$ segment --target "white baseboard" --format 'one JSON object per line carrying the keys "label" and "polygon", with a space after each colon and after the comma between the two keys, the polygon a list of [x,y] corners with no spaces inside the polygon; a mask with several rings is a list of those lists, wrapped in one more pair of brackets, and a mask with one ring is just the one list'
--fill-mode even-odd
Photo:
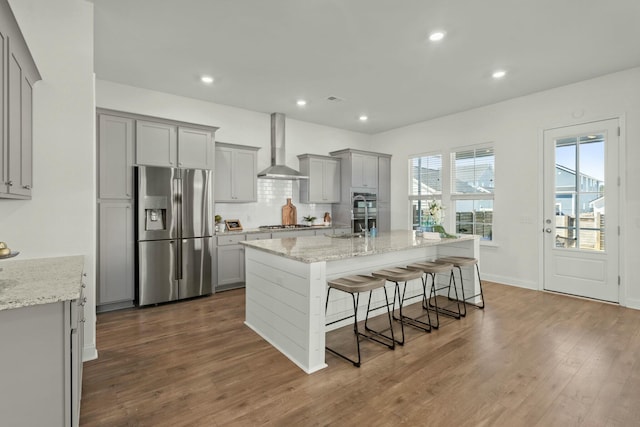
{"label": "white baseboard", "polygon": [[514,286],[534,290],[539,290],[537,282],[529,281],[525,281],[509,277],[502,276],[498,275],[486,274],[481,272],[482,279],[487,281],[494,282],[506,285]]}
{"label": "white baseboard", "polygon": [[97,349],[96,347],[92,345],[93,346],[85,346],[83,349],[83,362],[88,362],[86,361],[94,360],[98,358],[98,354]]}
{"label": "white baseboard", "polygon": [[629,308],[633,309],[640,310],[640,299],[636,299],[626,298],[625,304],[626,302],[626,307]]}

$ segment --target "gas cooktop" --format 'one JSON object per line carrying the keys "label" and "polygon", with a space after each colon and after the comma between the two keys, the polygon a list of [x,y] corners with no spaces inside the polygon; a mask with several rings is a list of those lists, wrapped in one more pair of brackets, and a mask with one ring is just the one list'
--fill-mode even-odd
{"label": "gas cooktop", "polygon": [[271,225],[259,226],[260,229],[290,229],[305,228],[309,228],[312,226],[301,224],[293,224],[291,225]]}

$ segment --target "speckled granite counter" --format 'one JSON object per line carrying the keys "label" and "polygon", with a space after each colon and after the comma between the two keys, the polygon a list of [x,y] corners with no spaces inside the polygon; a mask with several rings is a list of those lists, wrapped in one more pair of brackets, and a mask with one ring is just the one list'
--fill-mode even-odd
{"label": "speckled granite counter", "polygon": [[[381,233],[375,238],[352,237],[348,238],[322,236],[285,238],[268,240],[242,242],[245,246],[246,295],[245,324],[280,351],[307,373],[312,373],[325,367],[325,331],[349,324],[350,320],[340,320],[353,313],[351,296],[341,292],[333,292],[325,314],[325,306],[328,281],[334,278],[357,274],[368,274],[384,268],[401,266],[445,256],[462,256],[479,258],[479,236],[465,236],[455,239],[429,240],[416,236],[413,231],[399,230]],[[464,287],[469,296],[479,292],[477,278],[470,269],[463,269]],[[420,278],[407,283],[406,295],[422,295],[422,283]],[[371,307],[384,307],[384,292],[373,292]],[[359,312],[359,317],[365,314],[368,297],[362,297],[359,302],[363,307]],[[448,282],[449,276],[443,273],[435,279],[445,286]],[[388,295],[393,295],[395,283],[387,282]],[[379,308],[371,312],[370,316],[386,313],[385,309]],[[334,321],[331,326],[325,326]]]}
{"label": "speckled granite counter", "polygon": [[49,303],[79,299],[82,282],[82,275],[84,260],[84,256],[69,256],[67,257],[60,257],[20,260],[8,260],[0,262],[0,310],[4,310]]}
{"label": "speckled granite counter", "polygon": [[224,231],[215,233],[216,236],[220,236],[242,234],[269,233],[275,234],[281,232],[301,231],[308,230],[339,230],[350,229],[350,225],[340,225],[336,224],[331,226],[317,225],[307,227],[293,228],[272,229],[266,228],[252,228],[244,229],[240,231]]}
{"label": "speckled granite counter", "polygon": [[350,237],[352,238],[320,236],[278,239],[275,235],[272,240],[240,242],[244,245],[280,256],[306,263],[311,263],[323,261],[331,261],[404,250],[446,244],[458,241],[473,240],[478,236],[465,235],[455,239],[430,240],[415,236],[415,231],[396,230],[387,232],[381,232],[376,238]]}

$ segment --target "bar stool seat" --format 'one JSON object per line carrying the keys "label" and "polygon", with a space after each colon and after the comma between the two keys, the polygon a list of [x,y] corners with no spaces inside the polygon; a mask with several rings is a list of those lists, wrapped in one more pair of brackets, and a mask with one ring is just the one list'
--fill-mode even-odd
{"label": "bar stool seat", "polygon": [[[482,283],[479,270],[478,262],[477,258],[456,256],[447,256],[436,259],[436,263],[450,263],[459,270],[462,298],[464,311],[462,316],[466,316],[466,306],[470,305],[480,309],[485,309],[485,303],[483,294]],[[463,267],[475,266],[479,282],[480,292],[471,296],[465,296],[462,272]],[[457,292],[454,272],[452,269],[449,284],[449,291],[448,295],[451,299],[450,291],[452,282],[456,295],[457,300]],[[467,301],[477,298],[475,297],[480,297],[480,303],[476,304]]]}
{"label": "bar stool seat", "polygon": [[[373,276],[395,283],[393,304],[395,305],[396,295],[398,296],[399,306],[399,318],[393,317],[394,320],[399,320],[401,325],[402,339],[395,342],[403,346],[405,341],[404,325],[405,323],[411,326],[418,328],[430,333],[432,329],[428,311],[426,312],[427,322],[423,322],[417,318],[412,318],[404,315],[402,310],[405,299],[410,299],[415,297],[424,295],[424,288],[423,295],[419,295],[406,298],[406,285],[409,280],[422,279],[422,271],[413,270],[405,267],[393,267],[373,272]],[[404,282],[404,286],[401,292],[399,282]]]}
{"label": "bar stool seat", "polygon": [[[436,322],[431,326],[435,329],[439,329],[439,314],[447,315],[459,319],[461,316],[460,303],[456,302],[457,308],[457,312],[441,307],[439,308],[437,304],[437,291],[449,287],[436,288],[436,274],[443,273],[450,273],[453,268],[453,264],[449,263],[439,263],[428,261],[423,261],[425,262],[414,263],[407,266],[407,268],[423,272],[425,274],[422,278],[424,291],[423,306],[424,310],[434,310],[436,317]],[[429,296],[428,298],[426,292],[429,277],[432,278]]]}
{"label": "bar stool seat", "polygon": [[[366,338],[384,345],[393,350],[395,347],[395,339],[393,333],[393,328],[387,292],[384,279],[374,277],[366,275],[353,275],[328,281],[327,296],[325,306],[325,316],[328,307],[330,291],[334,289],[350,294],[352,298],[354,310],[354,314],[328,323],[327,322],[326,326],[354,317],[354,334],[356,335],[357,355],[357,360],[352,359],[345,355],[327,346],[326,350],[350,362],[358,368],[361,364],[360,337]],[[376,331],[367,327],[368,315],[372,309],[370,308],[372,291],[381,287],[384,291],[391,336],[383,334],[382,331]],[[359,297],[361,292],[369,292],[369,301],[367,307],[367,312],[365,318],[365,329],[372,334],[367,334],[360,332],[358,328],[358,309]]]}

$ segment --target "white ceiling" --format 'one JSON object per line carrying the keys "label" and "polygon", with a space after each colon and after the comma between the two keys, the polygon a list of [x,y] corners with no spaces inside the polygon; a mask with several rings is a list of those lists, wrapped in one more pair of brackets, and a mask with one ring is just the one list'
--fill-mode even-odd
{"label": "white ceiling", "polygon": [[[640,66],[640,0],[218,0],[95,0],[95,70],[97,78],[266,113],[281,112],[294,119],[367,133],[375,133],[621,70]],[[430,31],[444,29],[447,37],[437,44],[427,41]],[[491,73],[501,67],[509,72],[503,80],[492,80]],[[198,80],[203,73],[214,76],[215,82],[207,87]],[[307,99],[308,105],[301,109],[295,103],[298,98]],[[329,96],[344,98],[340,103],[325,100]],[[362,113],[370,117],[366,124],[357,120]]]}

